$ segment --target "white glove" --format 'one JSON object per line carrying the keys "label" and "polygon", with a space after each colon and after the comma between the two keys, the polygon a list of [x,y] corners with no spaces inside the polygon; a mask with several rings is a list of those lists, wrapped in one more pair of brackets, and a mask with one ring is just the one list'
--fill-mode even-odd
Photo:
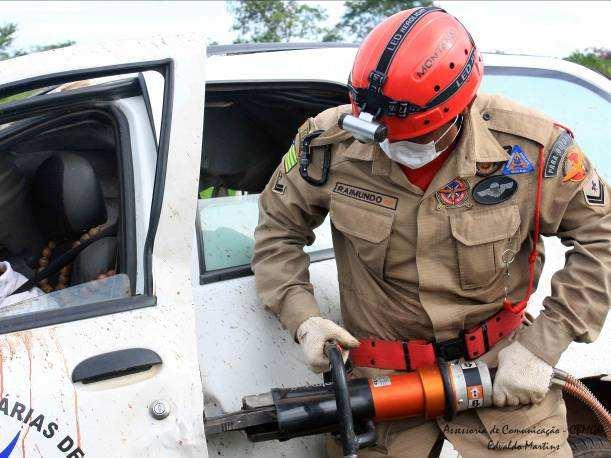
{"label": "white glove", "polygon": [[297,330],[296,337],[301,346],[306,359],[306,363],[311,371],[318,373],[328,371],[330,363],[324,352],[324,346],[327,341],[334,341],[342,347],[342,355],[345,361],[348,356],[348,349],[358,347],[360,342],[344,329],[332,321],[319,317],[311,317],[303,322]]}
{"label": "white glove", "polygon": [[507,405],[514,406],[521,404],[536,404],[542,402],[548,391],[553,371],[553,367],[535,355],[516,341],[500,351],[498,355],[498,367],[493,386],[493,402],[496,407],[503,407]]}

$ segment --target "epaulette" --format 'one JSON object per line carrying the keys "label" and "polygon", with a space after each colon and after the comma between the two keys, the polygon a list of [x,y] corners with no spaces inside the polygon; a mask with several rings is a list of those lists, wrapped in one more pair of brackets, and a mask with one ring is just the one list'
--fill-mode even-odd
{"label": "epaulette", "polygon": [[495,131],[502,132],[531,140],[542,145],[546,145],[549,141],[554,129],[554,125],[553,121],[541,113],[535,110],[521,105],[505,97],[500,95],[478,94],[474,106],[483,118],[488,129]]}
{"label": "epaulette", "polygon": [[503,108],[488,107],[484,114],[488,113],[486,125],[489,129],[502,132],[532,140],[544,146],[547,144],[554,129],[554,123],[549,118],[519,111],[508,110]]}

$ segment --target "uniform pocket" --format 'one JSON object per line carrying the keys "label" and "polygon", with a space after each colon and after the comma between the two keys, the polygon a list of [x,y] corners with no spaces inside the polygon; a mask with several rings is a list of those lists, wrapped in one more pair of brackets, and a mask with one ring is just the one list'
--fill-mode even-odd
{"label": "uniform pocket", "polygon": [[339,231],[349,240],[357,255],[367,268],[379,278],[383,278],[384,264],[395,213],[383,213],[373,210],[368,210],[352,204],[344,202],[337,198],[332,198],[329,213],[332,224]]}
{"label": "uniform pocket", "polygon": [[456,243],[457,256],[461,285],[463,289],[473,289],[486,286],[495,280],[503,267],[502,254],[506,249],[515,246],[515,239],[510,246],[510,241],[518,230],[521,222],[518,205],[510,205],[502,207],[467,211],[450,216],[451,231]]}

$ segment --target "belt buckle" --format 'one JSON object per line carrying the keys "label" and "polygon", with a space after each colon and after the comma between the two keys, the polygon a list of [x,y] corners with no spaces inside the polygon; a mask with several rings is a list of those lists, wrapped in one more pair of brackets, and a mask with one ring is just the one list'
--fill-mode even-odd
{"label": "belt buckle", "polygon": [[435,349],[436,356],[438,359],[442,359],[446,361],[450,361],[462,358],[467,354],[466,352],[463,335],[459,336],[459,337],[440,342],[435,341],[433,344]]}

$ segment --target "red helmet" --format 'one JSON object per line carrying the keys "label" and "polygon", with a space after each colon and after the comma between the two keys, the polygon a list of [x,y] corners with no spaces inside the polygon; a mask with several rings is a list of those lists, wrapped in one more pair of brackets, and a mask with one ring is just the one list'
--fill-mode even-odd
{"label": "red helmet", "polygon": [[481,57],[469,33],[456,18],[437,7],[426,7],[407,10],[394,14],[375,27],[364,40],[356,56],[349,83],[353,114],[357,116],[364,110],[388,128],[387,139],[392,140],[409,139],[431,132],[456,117],[474,98],[483,76],[483,66]]}

